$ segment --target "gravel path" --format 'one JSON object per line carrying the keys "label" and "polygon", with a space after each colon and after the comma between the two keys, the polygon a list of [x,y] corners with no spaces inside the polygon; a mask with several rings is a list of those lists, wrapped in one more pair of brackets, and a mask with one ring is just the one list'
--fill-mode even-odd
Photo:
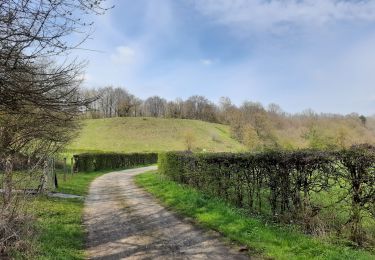
{"label": "gravel path", "polygon": [[246,256],[227,246],[214,235],[208,233],[177,217],[158,204],[153,197],[134,184],[133,176],[146,171],[156,169],[156,167],[146,167],[110,173],[97,178],[91,185],[89,194],[85,201],[84,223],[88,233],[86,244],[88,259],[218,259],[250,259]]}

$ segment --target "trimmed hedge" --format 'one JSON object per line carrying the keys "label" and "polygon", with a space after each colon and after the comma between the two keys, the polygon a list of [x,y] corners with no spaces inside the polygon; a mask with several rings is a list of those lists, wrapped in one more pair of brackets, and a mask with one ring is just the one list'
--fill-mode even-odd
{"label": "trimmed hedge", "polygon": [[155,153],[128,153],[124,154],[120,153],[84,153],[80,154],[74,155],[74,167],[75,171],[85,172],[90,171],[96,171],[109,169],[113,169],[128,168],[138,166],[154,164],[157,162],[158,155]]}
{"label": "trimmed hedge", "polygon": [[[159,172],[180,183],[186,184],[198,189],[210,195],[221,198],[239,207],[247,209],[254,213],[268,215],[278,221],[301,224],[306,231],[313,233],[319,228],[325,232],[333,228],[339,233],[346,233],[347,237],[360,244],[364,241],[366,236],[362,228],[364,217],[375,218],[375,147],[368,146],[357,146],[347,150],[333,152],[310,150],[288,151],[272,151],[261,153],[243,153],[239,154],[227,153],[214,153],[196,154],[184,152],[170,152],[159,154]],[[331,218],[336,212],[341,220]],[[368,234],[372,241],[375,234]]]}

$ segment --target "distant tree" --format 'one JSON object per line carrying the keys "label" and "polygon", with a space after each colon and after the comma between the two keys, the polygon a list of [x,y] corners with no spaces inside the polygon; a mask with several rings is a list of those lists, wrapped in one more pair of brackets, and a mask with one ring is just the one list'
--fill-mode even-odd
{"label": "distant tree", "polygon": [[158,96],[155,96],[148,98],[144,103],[145,114],[148,116],[155,117],[164,117],[165,115],[166,105],[167,101],[164,99]]}
{"label": "distant tree", "polygon": [[215,122],[216,120],[216,113],[217,109],[215,105],[207,99],[205,97],[196,95],[190,97],[185,101],[184,106],[184,117],[192,119],[202,120],[206,121]]}
{"label": "distant tree", "polygon": [[115,103],[115,94],[114,90],[112,86],[109,86],[98,90],[100,91],[99,92],[99,97],[100,95],[99,104],[100,110],[104,118],[105,117],[111,117],[115,116],[115,110],[116,112]]}
{"label": "distant tree", "polygon": [[363,126],[366,126],[367,119],[364,115],[360,115],[359,118]]}
{"label": "distant tree", "polygon": [[133,102],[132,115],[135,116],[133,117],[142,116],[142,112],[141,109],[143,102],[142,100],[136,97],[133,98]]}
{"label": "distant tree", "polygon": [[219,103],[219,111],[220,115],[217,117],[221,120],[220,121],[227,124],[230,123],[233,110],[237,109],[232,103],[232,102],[229,97],[221,97]]}
{"label": "distant tree", "polygon": [[274,103],[270,103],[268,106],[267,111],[272,114],[281,115],[284,113],[282,109],[279,105]]}
{"label": "distant tree", "polygon": [[247,124],[243,126],[242,130],[243,142],[251,151],[258,150],[259,150],[262,145],[262,143],[256,131],[250,124]]}
{"label": "distant tree", "polygon": [[117,88],[114,90],[115,98],[115,103],[116,115],[120,117],[129,116],[131,116],[132,110],[136,104],[135,103],[136,101],[134,96],[124,89],[122,88]]}
{"label": "distant tree", "polygon": [[267,112],[264,108],[260,103],[251,102],[247,101],[240,107],[241,113],[242,111],[244,123],[248,123],[253,127],[256,132],[258,137],[261,139],[263,144],[267,147],[275,147],[278,145],[276,136],[273,132],[271,121]]}
{"label": "distant tree", "polygon": [[178,99],[175,101],[171,101],[166,104],[166,117],[171,118],[182,118],[183,116],[183,101]]}
{"label": "distant tree", "polygon": [[221,97],[219,101],[219,108],[221,111],[225,111],[229,109],[234,106],[233,105],[231,99],[228,97]]}

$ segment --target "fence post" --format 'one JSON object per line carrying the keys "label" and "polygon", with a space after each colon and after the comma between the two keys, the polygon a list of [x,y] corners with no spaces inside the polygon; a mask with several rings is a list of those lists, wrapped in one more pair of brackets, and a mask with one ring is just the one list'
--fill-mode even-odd
{"label": "fence post", "polygon": [[8,156],[5,163],[5,172],[3,182],[4,189],[3,194],[4,205],[8,205],[10,202],[12,194],[12,192],[13,186],[12,188],[13,180],[12,181],[13,173],[13,166],[12,157],[10,156]]}
{"label": "fence post", "polygon": [[64,162],[63,163],[64,180],[65,181],[66,181],[67,165],[66,166],[67,162],[67,158],[65,156],[63,159]]}
{"label": "fence post", "polygon": [[71,157],[71,174],[73,177],[74,169],[74,159],[75,158]]}
{"label": "fence post", "polygon": [[54,187],[55,189],[58,188],[58,182],[57,173],[55,169],[55,158],[53,158],[52,161],[52,169],[54,180],[53,179],[54,183]]}
{"label": "fence post", "polygon": [[39,191],[40,193],[44,193],[45,192],[47,188],[46,185],[47,187],[48,175],[48,162],[46,158],[43,164],[43,170],[40,182]]}

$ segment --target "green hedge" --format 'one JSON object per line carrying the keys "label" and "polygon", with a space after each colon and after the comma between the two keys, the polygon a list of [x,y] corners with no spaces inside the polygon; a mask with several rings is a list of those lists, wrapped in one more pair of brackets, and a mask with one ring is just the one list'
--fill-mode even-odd
{"label": "green hedge", "polygon": [[[360,244],[369,236],[374,239],[375,228],[370,229],[370,234],[364,234],[363,224],[375,219],[375,148],[369,145],[353,147],[347,150],[332,152],[311,150],[289,151],[272,151],[254,154],[248,153],[237,154],[229,153],[211,153],[197,154],[182,152],[168,152],[159,155],[159,171],[173,180],[196,188],[210,195],[221,198],[239,207],[247,209],[254,213],[267,215],[278,221],[301,224],[305,230],[312,233],[319,229],[323,232],[333,229]],[[369,225],[375,225],[374,221]]]}
{"label": "green hedge", "polygon": [[153,164],[157,162],[158,155],[155,153],[128,153],[124,154],[120,153],[83,153],[81,154],[74,155],[74,167],[75,171],[85,172],[88,171],[96,171],[110,169],[130,168],[131,167]]}

